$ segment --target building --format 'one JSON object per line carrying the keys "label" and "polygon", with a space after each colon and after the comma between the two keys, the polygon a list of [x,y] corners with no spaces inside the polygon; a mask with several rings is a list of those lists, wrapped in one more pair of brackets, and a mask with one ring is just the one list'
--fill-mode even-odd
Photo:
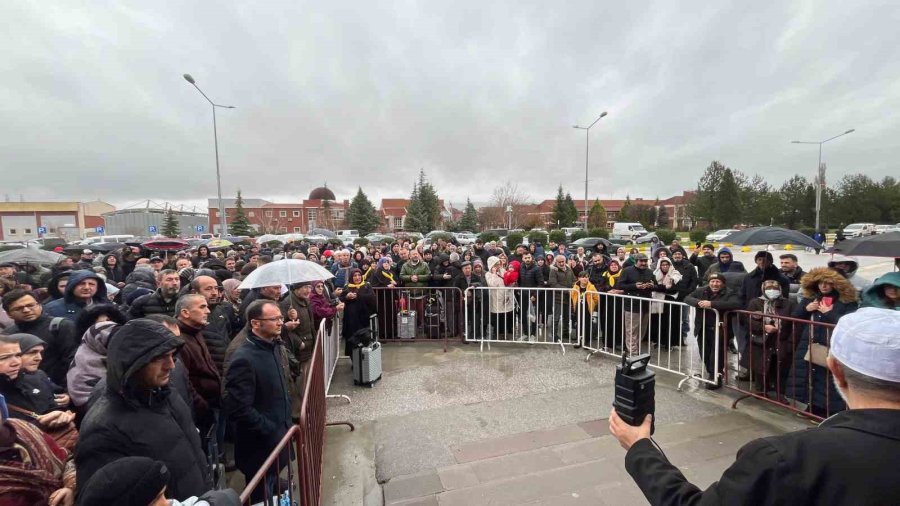
{"label": "building", "polygon": [[167,212],[171,209],[178,222],[181,237],[192,237],[207,230],[208,220],[208,214],[194,210],[189,211],[182,208],[176,209],[167,204],[159,205],[148,200],[143,207],[132,207],[107,213],[103,215],[106,225],[105,234],[110,235],[152,236],[162,234]]}
{"label": "building", "polygon": [[[58,237],[71,241],[98,234],[95,227],[104,227],[103,214],[114,211],[116,207],[98,200],[89,202],[0,202],[0,240],[13,241],[35,239],[42,237]],[[44,233],[39,232],[41,228],[46,229]]]}
{"label": "building", "polygon": [[[381,205],[378,211],[382,218],[382,227],[385,232],[405,231],[407,209],[411,200],[400,198],[388,198],[381,200]],[[441,222],[437,225],[436,229],[441,229],[447,223],[451,221],[457,221],[462,215],[462,211],[452,208],[445,207],[443,199],[439,199],[438,203],[441,210]]]}
{"label": "building", "polygon": [[[269,233],[273,234],[300,233],[304,234],[315,228],[334,230],[344,227],[349,201],[345,200],[338,202],[333,192],[326,185],[312,190],[308,198],[296,203],[274,203],[263,199],[247,198],[242,199],[243,212],[251,226],[260,234]],[[209,227],[215,234],[219,231],[220,225],[218,199],[208,199]],[[232,223],[236,210],[236,199],[223,199],[227,222]]]}

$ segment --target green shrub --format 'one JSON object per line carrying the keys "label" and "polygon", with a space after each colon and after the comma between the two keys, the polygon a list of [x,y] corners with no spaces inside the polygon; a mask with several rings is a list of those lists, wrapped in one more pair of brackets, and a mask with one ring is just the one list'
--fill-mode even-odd
{"label": "green shrub", "polygon": [[282,247],[283,245],[282,241],[276,240],[270,240],[263,244],[266,246],[270,248]]}
{"label": "green shrub", "polygon": [[549,242],[554,242],[558,244],[566,242],[566,235],[564,231],[556,229],[549,231]]}
{"label": "green shrub", "polygon": [[676,238],[676,234],[673,230],[665,229],[657,229],[656,232],[661,244],[669,244]]}
{"label": "green shrub", "polygon": [[588,237],[599,237],[607,239],[609,238],[609,230],[605,228],[592,228],[594,229],[589,229],[588,233]]}
{"label": "green shrub", "polygon": [[808,237],[812,237],[815,233],[815,229],[811,227],[802,227],[797,230]]}
{"label": "green shrub", "polygon": [[440,239],[442,239],[446,242],[452,242],[454,238],[453,238],[452,234],[448,233],[438,233],[433,235],[428,239],[432,243],[436,242]]}
{"label": "green shrub", "polygon": [[370,242],[367,238],[362,237],[354,239],[353,244],[355,247],[362,246],[367,246],[371,243]]}
{"label": "green shrub", "polygon": [[706,237],[710,232],[706,230],[694,229],[696,230],[691,230],[689,236],[692,243],[700,242],[704,242]]}
{"label": "green shrub", "polygon": [[483,232],[478,235],[478,239],[482,241],[483,243],[487,243],[493,241],[499,241],[500,239],[499,235],[493,232]]}
{"label": "green shrub", "polygon": [[548,234],[541,230],[533,230],[528,233],[527,237],[530,243],[536,243],[542,245],[548,245]]}
{"label": "green shrub", "polygon": [[571,235],[571,241],[573,242],[583,238],[588,237],[588,232],[583,229],[578,229],[580,230],[574,231]]}
{"label": "green shrub", "polygon": [[508,248],[512,249],[524,242],[524,234],[518,232],[514,232],[509,234],[506,238],[506,244]]}

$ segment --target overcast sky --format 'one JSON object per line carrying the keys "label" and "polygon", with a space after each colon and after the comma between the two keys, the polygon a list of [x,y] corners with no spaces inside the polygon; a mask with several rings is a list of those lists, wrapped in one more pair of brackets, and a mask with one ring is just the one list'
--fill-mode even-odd
{"label": "overcast sky", "polygon": [[821,140],[855,127],[856,132],[824,146],[830,184],[853,171],[879,178],[897,174],[900,98],[900,9],[895,2],[798,1],[794,2],[521,2],[310,2],[290,1],[244,2],[4,0],[0,6],[0,26],[5,35],[0,63],[0,156],[3,192],[12,199],[105,200],[120,206],[144,199],[204,204],[216,192],[211,107],[181,76],[189,72],[212,100],[238,108],[217,112],[223,195],[231,198],[239,187],[245,196],[295,202],[326,181],[340,199],[351,197],[359,184],[374,199],[407,196],[421,167],[444,199],[487,201],[494,187],[513,179],[535,200],[553,197],[558,183],[581,199],[584,191],[585,135],[571,126],[590,124],[603,110],[610,113],[590,131],[590,197],[669,197],[691,188],[712,159],[778,184],[795,172],[813,177],[818,148],[790,144],[791,139]]}

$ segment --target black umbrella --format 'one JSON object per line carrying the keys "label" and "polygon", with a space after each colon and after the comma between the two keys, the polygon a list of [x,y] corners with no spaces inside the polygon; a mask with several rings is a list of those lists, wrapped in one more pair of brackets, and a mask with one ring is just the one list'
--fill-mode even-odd
{"label": "black umbrella", "polygon": [[822,245],[813,240],[812,238],[798,231],[777,227],[772,227],[767,226],[750,228],[733,233],[727,236],[719,242],[730,243],[737,245],[752,245],[787,244],[813,248],[822,248]]}
{"label": "black umbrella", "polygon": [[831,248],[830,252],[842,254],[846,256],[860,256],[891,257],[893,258],[900,257],[900,232],[892,232],[878,235],[848,239],[837,243]]}
{"label": "black umbrella", "polygon": [[127,245],[124,243],[96,243],[88,245],[79,245],[75,244],[69,245],[64,248],[63,252],[67,254],[76,254],[81,253],[84,249],[88,249],[96,253],[104,254],[124,248]]}

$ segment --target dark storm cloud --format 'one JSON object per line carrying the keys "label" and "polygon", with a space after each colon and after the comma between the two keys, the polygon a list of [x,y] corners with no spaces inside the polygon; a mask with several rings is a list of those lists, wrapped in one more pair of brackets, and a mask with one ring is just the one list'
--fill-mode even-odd
{"label": "dark storm cloud", "polygon": [[899,130],[893,112],[900,108],[900,65],[892,55],[899,42],[896,8],[889,3],[791,2],[762,3],[730,2],[629,4],[488,2],[377,2],[274,2],[207,5],[187,2],[12,2],[3,3],[4,56],[0,61],[0,134],[5,192],[15,198],[102,199],[120,204],[143,199],[201,202],[216,193],[210,107],[180,76],[189,71],[212,100],[239,107],[217,113],[224,194],[231,197],[239,186],[247,196],[299,198],[326,180],[342,199],[361,185],[372,197],[407,196],[421,167],[446,199],[487,201],[493,187],[513,179],[534,199],[550,198],[560,182],[577,197],[583,196],[584,134],[571,125],[591,123],[602,110],[610,113],[591,130],[591,196],[669,196],[690,188],[713,158],[749,173],[760,173],[777,186],[792,173],[812,174],[816,161],[816,147],[791,145],[790,139],[819,140],[855,127],[858,131],[825,147],[830,183],[856,170],[878,178],[894,173]]}

